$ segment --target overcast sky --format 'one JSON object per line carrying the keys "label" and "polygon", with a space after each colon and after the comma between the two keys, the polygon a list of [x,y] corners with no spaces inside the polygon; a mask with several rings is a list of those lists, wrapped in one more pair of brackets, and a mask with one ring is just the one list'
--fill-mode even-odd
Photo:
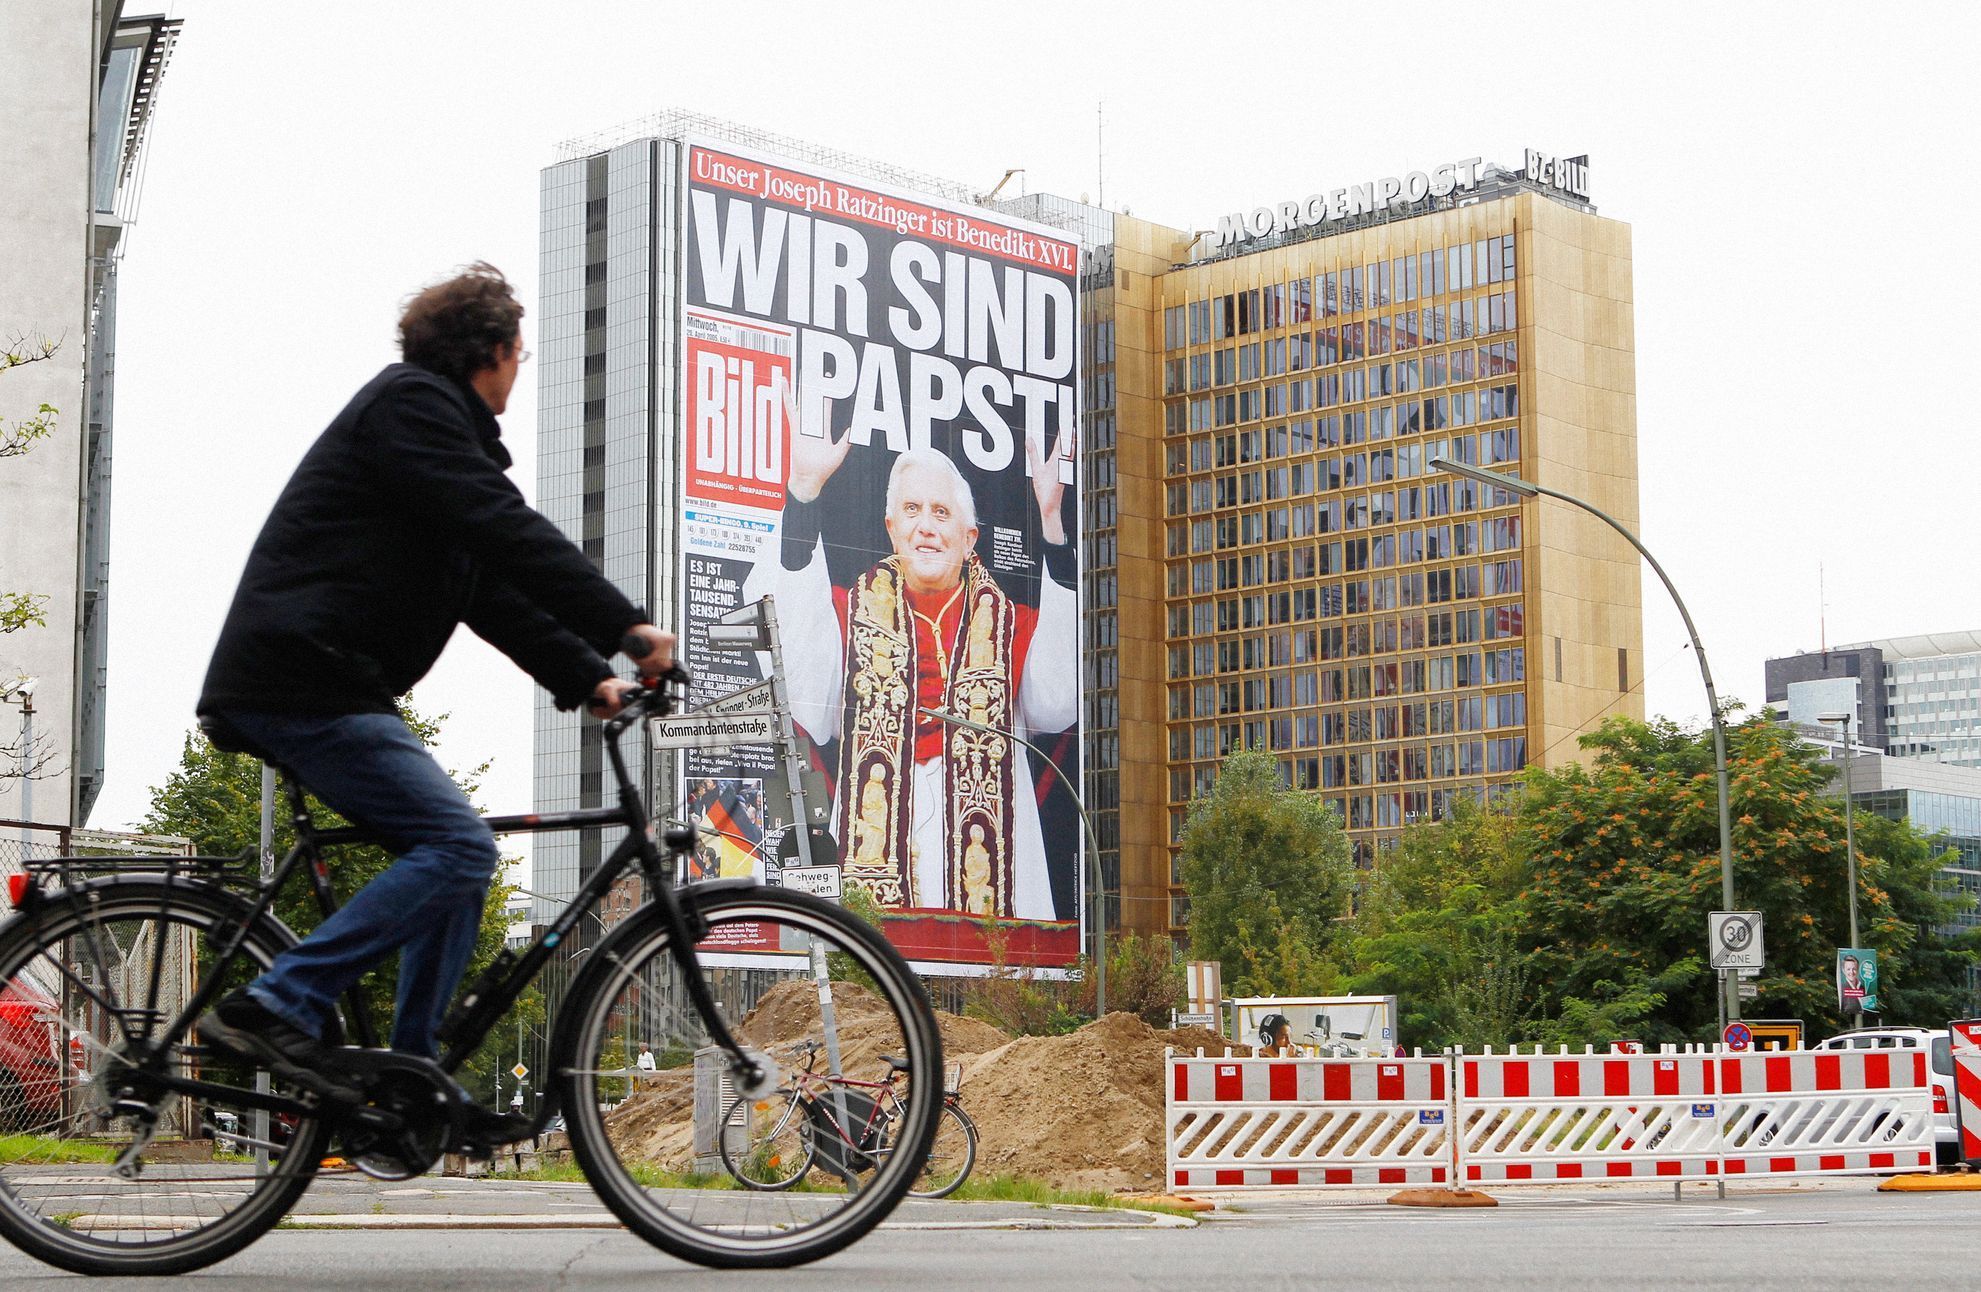
{"label": "overcast sky", "polygon": [[[1634,230],[1643,536],[1689,600],[1725,694],[1759,704],[1764,657],[1818,647],[1822,567],[1830,643],[1980,626],[1970,510],[1981,468],[1962,337],[1981,260],[1971,222],[1980,203],[1973,6],[1469,4],[1008,4],[334,3],[304,6],[168,0],[185,27],[158,101],[139,222],[128,241],[119,304],[108,780],[91,825],[133,824],[176,759],[209,652],[249,545],[276,493],[315,434],[394,352],[395,307],[409,289],[476,257],[501,265],[535,308],[538,177],[562,141],[678,106],[986,187],[1017,165],[1030,191],[1101,194],[1095,105],[1105,103],[1105,201],[1168,225],[1204,228],[1225,212],[1478,154],[1518,168],[1523,148],[1591,157],[1592,200]],[[483,803],[504,812],[530,804],[530,682],[465,631],[414,697],[423,710],[450,713],[443,754],[455,767],[493,759]],[[1681,623],[1646,573],[1647,710],[1701,722],[1706,710]],[[503,423],[526,492],[534,468],[534,391],[527,370]]]}

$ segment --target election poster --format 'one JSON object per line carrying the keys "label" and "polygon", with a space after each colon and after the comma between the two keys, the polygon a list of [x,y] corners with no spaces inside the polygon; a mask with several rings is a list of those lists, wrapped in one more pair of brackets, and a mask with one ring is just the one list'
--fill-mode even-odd
{"label": "election poster", "polygon": [[1873,948],[1840,948],[1837,952],[1836,970],[1835,974],[1839,1012],[1846,1017],[1880,1013],[1878,952]]}
{"label": "election poster", "polygon": [[[1070,965],[1081,949],[1082,831],[1066,784],[1080,782],[1079,243],[1066,232],[733,146],[689,140],[682,151],[680,619],[699,704],[762,678],[767,658],[705,651],[708,626],[739,606],[774,597],[784,650],[784,679],[804,752],[832,793],[831,833],[846,885],[872,895],[889,938],[927,972],[967,972],[986,961],[994,921],[1009,964]],[[755,874],[777,867],[764,841],[789,833],[780,769],[765,746],[687,751],[682,784],[733,825],[736,787],[754,787],[755,818],[738,835],[756,841]],[[751,862],[728,844],[711,859],[720,874],[741,873]]]}

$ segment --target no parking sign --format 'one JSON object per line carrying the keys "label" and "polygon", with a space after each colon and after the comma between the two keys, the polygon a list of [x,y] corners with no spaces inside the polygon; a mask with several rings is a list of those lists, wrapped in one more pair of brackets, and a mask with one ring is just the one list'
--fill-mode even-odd
{"label": "no parking sign", "polygon": [[1745,1023],[1737,1020],[1727,1024],[1723,1032],[1723,1043],[1726,1049],[1737,1051],[1746,1051],[1751,1049],[1753,1044],[1753,1034],[1751,1028]]}

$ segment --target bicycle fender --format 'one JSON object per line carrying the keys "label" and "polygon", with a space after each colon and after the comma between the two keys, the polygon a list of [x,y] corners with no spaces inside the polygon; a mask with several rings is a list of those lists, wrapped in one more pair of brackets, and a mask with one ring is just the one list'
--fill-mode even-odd
{"label": "bicycle fender", "polygon": [[[32,921],[45,911],[125,890],[158,890],[167,887],[166,881],[158,875],[127,875],[97,876],[67,887],[40,890],[32,906],[25,906],[0,923],[0,937],[4,937],[19,923]],[[253,901],[220,885],[188,880],[175,880],[169,887],[197,891],[202,897],[225,905],[229,917],[244,921],[253,908]],[[301,938],[271,910],[262,915],[257,927],[271,934],[277,951],[297,945]]]}
{"label": "bicycle fender", "polygon": [[676,897],[685,910],[697,908],[703,899],[722,896],[735,891],[762,889],[767,886],[760,880],[753,877],[732,877],[701,881],[684,886],[676,891]]}
{"label": "bicycle fender", "polygon": [[765,887],[754,877],[732,877],[727,879],[706,880],[677,890],[677,900],[690,932],[697,941],[706,936],[709,928],[702,914],[702,907],[705,902],[716,900],[739,891],[760,889]]}

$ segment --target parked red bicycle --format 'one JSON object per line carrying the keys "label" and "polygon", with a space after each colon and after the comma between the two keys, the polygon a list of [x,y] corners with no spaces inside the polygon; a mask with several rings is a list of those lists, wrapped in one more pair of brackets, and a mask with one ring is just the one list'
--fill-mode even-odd
{"label": "parked red bicycle", "polygon": [[[758,1098],[738,1097],[725,1109],[719,1139],[721,1161],[730,1174],[747,1189],[767,1191],[822,1187],[807,1180],[815,1167],[838,1180],[823,1187],[856,1189],[892,1153],[904,1110],[901,1088],[910,1066],[895,1056],[880,1056],[887,1070],[875,1081],[816,1071],[823,1045],[810,1039],[792,1049],[787,1079],[775,1091]],[[924,1199],[946,1197],[962,1186],[974,1165],[978,1130],[959,1104],[961,1063],[946,1064],[942,1107],[926,1164],[907,1192]]]}

